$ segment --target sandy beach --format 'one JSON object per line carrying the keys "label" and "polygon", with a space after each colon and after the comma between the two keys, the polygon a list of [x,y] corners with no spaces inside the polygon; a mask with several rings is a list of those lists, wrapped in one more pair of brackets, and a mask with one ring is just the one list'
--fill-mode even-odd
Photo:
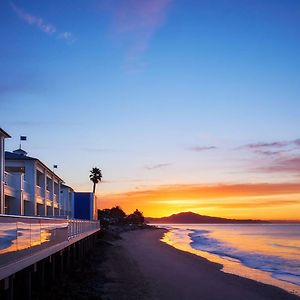
{"label": "sandy beach", "polygon": [[190,300],[198,299],[205,300],[217,300],[221,299],[240,300],[279,300],[300,299],[300,298],[276,287],[260,283],[252,280],[221,272],[221,265],[210,262],[205,259],[195,255],[178,250],[160,241],[165,230],[138,230],[123,233],[121,239],[114,242],[114,246],[110,247],[109,252],[103,266],[105,272],[109,280],[105,284],[102,290],[104,295],[100,298],[115,300],[129,299],[150,300],[181,300],[185,299]]}

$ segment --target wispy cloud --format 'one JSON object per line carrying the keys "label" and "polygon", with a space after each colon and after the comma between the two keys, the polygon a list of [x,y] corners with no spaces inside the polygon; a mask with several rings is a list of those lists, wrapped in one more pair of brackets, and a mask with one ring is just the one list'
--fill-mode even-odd
{"label": "wispy cloud", "polygon": [[215,146],[194,146],[189,148],[188,149],[188,150],[198,152],[206,151],[210,150],[214,150],[218,148]]}
{"label": "wispy cloud", "polygon": [[288,150],[279,150],[275,151],[269,150],[255,150],[254,152],[261,155],[269,157],[272,157],[280,155],[284,153],[286,153],[290,151]]}
{"label": "wispy cloud", "polygon": [[256,170],[268,173],[289,173],[300,174],[300,156],[289,156],[291,157],[277,159],[266,165],[258,168]]}
{"label": "wispy cloud", "polygon": [[255,163],[256,167],[251,166],[250,170],[255,172],[272,173],[284,173],[294,175],[292,174],[300,175],[300,157],[299,153],[300,147],[300,139],[296,139],[292,140],[283,141],[263,142],[247,144],[242,146],[236,149],[241,149],[248,150],[253,153],[260,156],[255,158]]}
{"label": "wispy cloud", "polygon": [[276,141],[278,142],[265,142],[253,143],[242,146],[242,148],[255,149],[259,149],[272,148],[276,147],[276,148],[280,147],[278,148],[284,147],[288,145],[288,142]]}
{"label": "wispy cloud", "polygon": [[152,37],[158,29],[164,22],[172,0],[129,0],[125,1],[121,0],[112,0],[108,2],[103,0],[99,2],[101,6],[110,12],[112,16],[114,36],[118,42],[126,47],[126,63],[128,68],[132,71],[143,67],[147,64],[140,60],[141,56],[148,48]]}
{"label": "wispy cloud", "polygon": [[13,3],[11,1],[11,6],[13,10],[18,16],[20,18],[27,23],[27,24],[36,26],[38,28],[44,32],[51,35],[57,31],[55,27],[55,26],[50,23],[46,22],[40,17],[34,16],[26,12],[18,7]]}
{"label": "wispy cloud", "polygon": [[42,18],[38,16],[33,15],[27,12],[16,5],[12,2],[10,4],[13,10],[19,18],[29,25],[35,26],[36,27],[45,33],[49,35],[55,35],[57,38],[65,40],[70,42],[74,42],[76,40],[72,33],[70,32],[61,32],[57,30],[56,26],[46,21]]}
{"label": "wispy cloud", "polygon": [[[296,205],[300,205],[300,200],[263,200],[257,199],[251,202],[249,201],[241,201],[237,202],[237,201],[222,202],[214,200],[212,201],[206,201],[204,202],[200,200],[196,199],[190,200],[184,200],[185,205],[195,205],[199,208],[209,208],[232,209],[246,209],[257,208],[264,207],[262,208],[277,207]],[[182,200],[153,200],[152,203],[155,204],[159,204],[172,205],[176,206],[182,204]]]}
{"label": "wispy cloud", "polygon": [[110,195],[113,198],[128,198],[137,201],[142,199],[152,201],[156,199],[164,200],[185,199],[218,199],[235,198],[240,199],[241,197],[272,196],[279,195],[296,194],[300,194],[300,187],[299,183],[258,183],[256,184],[229,184],[207,185],[198,185],[194,184],[180,185],[169,185],[159,186],[155,188],[136,191],[131,191],[126,193]]}
{"label": "wispy cloud", "polygon": [[159,163],[161,164],[147,165],[146,164],[145,169],[150,170],[159,169],[167,167],[171,165],[171,163]]}
{"label": "wispy cloud", "polygon": [[284,148],[290,146],[296,146],[296,147],[300,146],[300,139],[294,139],[296,140],[286,141],[282,141],[264,142],[252,143],[241,146],[237,149],[241,149],[258,150],[264,151],[267,149],[273,149]]}
{"label": "wispy cloud", "polygon": [[63,40],[71,42],[75,42],[77,40],[71,32],[65,31],[67,32],[62,32],[58,34],[58,38]]}

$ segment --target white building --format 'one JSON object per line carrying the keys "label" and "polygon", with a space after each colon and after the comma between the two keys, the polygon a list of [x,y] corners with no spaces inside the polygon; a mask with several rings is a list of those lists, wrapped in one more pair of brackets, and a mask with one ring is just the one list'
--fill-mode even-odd
{"label": "white building", "polygon": [[63,180],[58,176],[43,163],[39,159],[27,156],[27,152],[21,149],[18,149],[12,152],[5,152],[5,213],[8,214],[24,215],[41,216],[61,216],[60,187],[63,182]]}
{"label": "white building", "polygon": [[5,203],[4,188],[4,173],[5,169],[4,165],[5,161],[4,155],[5,147],[4,142],[5,138],[10,138],[10,135],[0,128],[0,214],[3,214],[4,212]]}
{"label": "white building", "polygon": [[4,151],[4,139],[10,137],[5,131],[0,128],[0,183],[1,209],[0,214],[51,217],[70,218],[75,218],[89,220],[97,220],[97,209],[95,195],[92,193],[77,193],[70,187],[64,184],[63,180],[41,161],[36,158],[28,156],[26,151],[20,148],[12,152]]}

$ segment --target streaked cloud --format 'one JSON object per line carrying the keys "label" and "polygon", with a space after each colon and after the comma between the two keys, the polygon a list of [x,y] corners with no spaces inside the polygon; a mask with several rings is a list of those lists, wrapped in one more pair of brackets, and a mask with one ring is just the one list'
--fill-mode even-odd
{"label": "streaked cloud", "polygon": [[158,29],[165,21],[172,0],[129,0],[125,1],[121,0],[113,0],[108,2],[103,0],[99,1],[99,6],[103,9],[110,12],[112,19],[113,34],[118,44],[120,44],[126,47],[126,63],[129,70],[134,72],[144,68],[147,64],[140,60],[142,54],[149,48],[150,40]]}
{"label": "streaked cloud", "polygon": [[258,154],[266,156],[276,156],[290,151],[287,150],[279,150],[275,151],[269,150],[256,150],[255,153]]}
{"label": "streaked cloud", "polygon": [[13,10],[17,15],[17,16],[25,22],[30,25],[34,25],[35,26],[44,32],[51,35],[52,34],[53,34],[57,31],[54,25],[45,21],[40,17],[35,16],[26,12],[20,8],[15,5],[13,2],[10,3]]}
{"label": "streaked cloud", "polygon": [[168,167],[172,164],[170,163],[159,163],[161,164],[147,165],[146,164],[145,169],[150,170],[159,169],[163,168]]}
{"label": "streaked cloud", "polygon": [[45,33],[49,35],[54,35],[58,38],[66,41],[73,42],[76,40],[72,33],[67,31],[63,32],[58,31],[55,25],[52,24],[46,21],[42,18],[29,13],[22,9],[18,6],[12,2],[10,2],[12,9],[16,14],[19,18],[29,25],[35,26],[37,28]]}
{"label": "streaked cloud", "polygon": [[298,183],[260,183],[199,185],[195,184],[177,185],[168,185],[132,190],[125,193],[102,195],[100,205],[104,207],[111,207],[115,205],[121,205],[126,211],[131,211],[138,207],[145,212],[147,216],[165,216],[184,211],[192,211],[206,215],[239,218],[285,219],[299,219],[300,199],[300,184]]}
{"label": "streaked cloud", "polygon": [[284,147],[288,145],[290,143],[286,142],[279,141],[275,142],[266,142],[252,143],[242,146],[244,148],[253,149],[272,148],[276,147],[276,148],[280,147]]}
{"label": "streaked cloud", "polygon": [[289,157],[276,159],[267,165],[258,168],[257,170],[269,173],[276,173],[280,172],[287,173],[291,173],[300,174],[300,156],[291,156]]}
{"label": "streaked cloud", "polygon": [[265,151],[263,150],[270,149],[283,148],[289,146],[300,146],[300,139],[294,139],[296,140],[286,141],[282,141],[264,142],[252,143],[244,145],[239,147],[239,149],[260,150]]}
{"label": "streaked cloud", "polygon": [[77,40],[71,32],[69,32],[65,31],[67,32],[62,32],[58,34],[58,38],[63,40],[71,42],[75,42]]}
{"label": "streaked cloud", "polygon": [[199,208],[209,208],[232,209],[246,209],[259,208],[278,207],[296,205],[300,205],[300,200],[263,200],[257,199],[253,201],[246,201],[248,202],[242,201],[239,202],[235,201],[231,201],[227,202],[218,200],[210,201],[204,201],[195,199],[193,200],[156,200],[152,201],[153,204],[160,205],[164,204],[165,205],[182,205],[183,201],[185,205],[195,205]]}
{"label": "streaked cloud", "polygon": [[198,152],[206,151],[210,150],[214,150],[218,148],[215,146],[194,146],[189,148],[188,149],[188,150]]}
{"label": "streaked cloud", "polygon": [[244,145],[236,149],[243,149],[248,150],[253,153],[257,155],[254,162],[251,164],[250,171],[254,172],[271,173],[284,173],[288,174],[293,175],[293,174],[300,175],[300,157],[299,153],[300,147],[300,139],[293,139],[295,140],[278,141],[253,143]]}
{"label": "streaked cloud", "polygon": [[265,201],[257,200],[259,201],[245,202],[225,203],[221,204],[217,204],[215,207],[219,208],[228,209],[240,209],[263,208],[278,207],[296,205],[300,205],[300,200],[283,200]]}
{"label": "streaked cloud", "polygon": [[136,191],[130,191],[126,193],[110,195],[105,196],[112,199],[114,198],[131,199],[134,201],[145,200],[152,201],[156,199],[165,200],[188,199],[218,199],[248,197],[281,195],[292,194],[296,194],[300,193],[300,183],[258,183],[256,184],[229,184],[207,185],[173,185],[159,186],[155,188]]}

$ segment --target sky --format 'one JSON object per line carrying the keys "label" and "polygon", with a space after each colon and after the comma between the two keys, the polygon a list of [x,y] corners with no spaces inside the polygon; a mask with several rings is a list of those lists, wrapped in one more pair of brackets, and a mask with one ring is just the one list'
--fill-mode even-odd
{"label": "sky", "polygon": [[95,166],[102,170],[103,182],[97,186],[98,201],[101,208],[119,205],[128,213],[138,207],[146,216],[163,216],[184,211],[192,211],[203,214],[231,218],[300,219],[300,24],[300,2],[296,0],[119,0],[72,0],[49,1],[17,0],[11,1],[1,0],[0,8],[0,126],[13,136],[5,143],[8,151],[18,148],[20,135],[27,135],[27,141],[21,146],[32,156],[37,157],[50,166],[58,164],[57,173],[77,191],[90,191],[89,170]]}

